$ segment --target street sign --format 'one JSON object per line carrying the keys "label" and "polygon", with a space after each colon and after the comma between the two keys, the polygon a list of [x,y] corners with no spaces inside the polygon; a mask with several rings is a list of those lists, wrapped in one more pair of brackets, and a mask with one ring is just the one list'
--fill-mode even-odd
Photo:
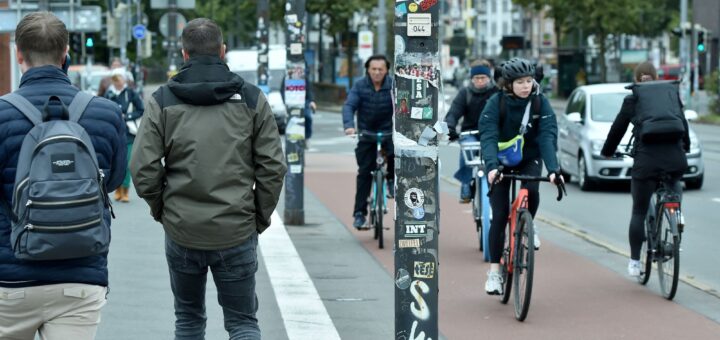
{"label": "street sign", "polygon": [[[69,32],[99,32],[102,28],[102,12],[100,6],[77,6],[73,8],[74,15],[71,21],[71,10],[68,8],[53,8],[52,13],[62,21],[66,26]],[[25,16],[36,10],[24,9],[22,10],[18,19],[17,10],[9,9],[0,9],[0,33],[9,33],[14,32],[18,22]]]}
{"label": "street sign", "polygon": [[[195,0],[176,0],[176,7],[179,9],[195,9]],[[169,9],[169,0],[151,0],[151,9]]]}
{"label": "street sign", "polygon": [[[159,31],[164,37],[169,38],[169,13],[166,13],[161,16],[159,23]],[[179,38],[187,22],[186,18],[180,13],[176,13],[177,26],[175,32],[176,37],[174,38]]]}
{"label": "street sign", "polygon": [[146,32],[146,28],[144,25],[138,24],[139,25],[135,25],[132,30],[133,37],[138,40],[141,40],[145,38]]}
{"label": "street sign", "polygon": [[358,56],[363,62],[373,55],[373,32],[368,30],[358,32]]}

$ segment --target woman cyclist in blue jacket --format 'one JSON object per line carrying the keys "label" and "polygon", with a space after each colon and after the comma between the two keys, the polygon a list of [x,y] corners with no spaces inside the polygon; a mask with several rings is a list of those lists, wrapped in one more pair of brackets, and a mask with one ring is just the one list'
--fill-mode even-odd
{"label": "woman cyclist in blue jacket", "polygon": [[[557,124],[556,117],[547,99],[538,92],[538,84],[535,80],[535,67],[526,59],[514,58],[498,66],[503,75],[500,84],[502,92],[491,97],[481,114],[479,125],[482,152],[490,184],[494,186],[490,199],[493,215],[489,233],[490,268],[485,287],[487,293],[493,295],[502,295],[503,285],[499,264],[504,244],[504,233],[510,207],[510,181],[496,181],[503,176],[497,171],[500,165],[504,166],[505,171],[515,170],[524,175],[541,176],[543,161],[553,183],[558,176],[562,180],[556,155],[557,135]],[[501,162],[498,156],[499,150],[498,143],[512,140],[522,134],[523,139],[521,160],[517,163]],[[528,189],[529,210],[534,217],[539,207],[538,181],[521,184]],[[540,244],[536,232],[534,242],[535,248],[539,248]],[[523,127],[523,118],[528,111],[527,124]],[[540,105],[539,110],[533,109],[532,105]]]}

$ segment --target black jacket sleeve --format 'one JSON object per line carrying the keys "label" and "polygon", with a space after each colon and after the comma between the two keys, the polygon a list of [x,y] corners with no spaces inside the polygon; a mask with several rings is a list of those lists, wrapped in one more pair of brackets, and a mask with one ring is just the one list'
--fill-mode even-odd
{"label": "black jacket sleeve", "polygon": [[608,157],[610,157],[614,154],[626,131],[635,113],[636,96],[632,95],[625,96],[625,98],[621,107],[620,111],[616,117],[612,125],[605,142],[601,151],[601,155]]}
{"label": "black jacket sleeve", "polygon": [[445,118],[449,131],[456,131],[460,118],[463,117],[464,113],[466,110],[466,97],[468,94],[467,88],[462,88],[458,93],[451,104],[450,108]]}

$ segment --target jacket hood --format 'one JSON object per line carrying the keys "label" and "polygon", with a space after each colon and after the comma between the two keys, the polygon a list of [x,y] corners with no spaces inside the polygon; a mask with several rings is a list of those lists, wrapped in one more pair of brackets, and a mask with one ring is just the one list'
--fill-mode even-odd
{"label": "jacket hood", "polygon": [[172,92],[176,96],[184,102],[188,104],[200,106],[207,106],[216,105],[225,102],[240,91],[245,81],[240,76],[230,71],[226,63],[216,56],[203,56],[191,57],[182,67],[179,73],[172,78],[168,83],[168,87]]}

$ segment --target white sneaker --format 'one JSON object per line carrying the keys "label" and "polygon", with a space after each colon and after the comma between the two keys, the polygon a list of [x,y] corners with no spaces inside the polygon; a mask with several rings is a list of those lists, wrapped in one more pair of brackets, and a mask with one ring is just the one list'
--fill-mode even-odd
{"label": "white sneaker", "polygon": [[541,242],[539,238],[539,228],[536,226],[534,226],[534,237],[533,242],[535,249],[535,250],[539,250],[540,246],[541,246]]}
{"label": "white sneaker", "polygon": [[503,281],[502,277],[499,272],[487,271],[488,278],[485,285],[486,293],[490,295],[503,295]]}
{"label": "white sneaker", "polygon": [[636,277],[640,276],[641,268],[641,266],[640,261],[631,259],[628,264],[628,272],[629,276]]}

